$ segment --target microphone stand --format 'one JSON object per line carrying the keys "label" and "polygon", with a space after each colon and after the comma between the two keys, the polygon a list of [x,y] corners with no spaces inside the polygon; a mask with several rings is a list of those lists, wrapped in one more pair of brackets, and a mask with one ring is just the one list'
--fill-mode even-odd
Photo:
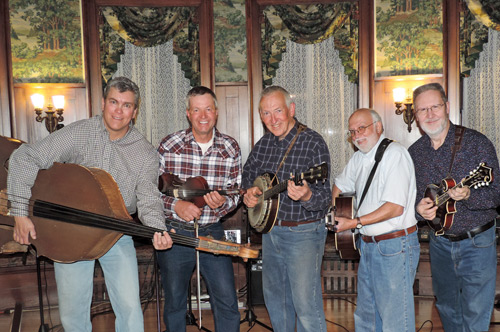
{"label": "microphone stand", "polygon": [[[257,324],[268,330],[273,331],[271,327],[265,324],[258,320],[256,315],[253,310],[252,295],[252,275],[251,271],[252,267],[251,260],[249,258],[245,264],[246,280],[246,302],[247,308],[245,311],[245,318],[240,321],[240,325],[247,321],[249,326],[254,326],[252,325]],[[246,228],[247,242],[249,245],[251,241],[250,232],[251,231],[249,223],[245,216],[244,221],[246,221]],[[243,212],[246,217],[246,208]]]}

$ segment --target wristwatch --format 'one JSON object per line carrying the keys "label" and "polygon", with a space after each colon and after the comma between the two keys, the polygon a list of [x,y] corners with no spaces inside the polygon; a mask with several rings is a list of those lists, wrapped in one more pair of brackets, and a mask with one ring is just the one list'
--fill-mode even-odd
{"label": "wristwatch", "polygon": [[357,222],[356,229],[358,229],[358,230],[362,228],[363,226],[361,222],[360,217],[355,218],[357,219]]}

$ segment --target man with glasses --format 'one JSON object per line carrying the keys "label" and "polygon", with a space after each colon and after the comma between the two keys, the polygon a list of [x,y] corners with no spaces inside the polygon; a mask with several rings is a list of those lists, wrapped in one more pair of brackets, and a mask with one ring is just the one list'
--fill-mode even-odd
{"label": "man with glasses", "polygon": [[[495,229],[496,207],[500,205],[500,193],[498,181],[494,181],[489,185],[473,191],[467,186],[448,189],[447,193],[453,202],[456,213],[442,216],[453,220],[450,228],[430,233],[430,253],[433,288],[437,300],[436,304],[445,331],[488,331],[494,302],[497,263],[496,252]],[[449,119],[450,106],[445,93],[441,85],[435,82],[418,87],[413,94],[415,116],[420,128],[425,134],[408,149],[416,167],[417,189],[416,210],[418,220],[435,220],[439,208],[431,198],[423,196],[429,184],[440,184],[443,179],[451,178],[458,182],[467,176],[482,163],[492,168],[493,178],[498,178],[498,160],[494,146],[486,137],[477,131],[452,124]],[[464,131],[460,136],[455,133]],[[458,147],[454,153],[454,145]]]}
{"label": "man with glasses", "polygon": [[[360,150],[355,152],[343,171],[336,179],[333,188],[333,206],[336,198],[342,193],[355,192],[358,208],[353,218],[335,217],[336,232],[357,229],[361,235],[357,242],[361,257],[358,269],[357,296],[357,305],[354,317],[356,331],[385,331],[415,331],[413,284],[419,259],[420,249],[418,240],[414,206],[416,191],[414,165],[408,152],[400,143],[392,142],[386,148],[371,180],[368,180],[380,151],[379,147],[386,144],[383,125],[377,112],[369,109],[357,109],[349,119],[349,134],[353,144]],[[360,202],[368,182],[370,183],[362,202]]]}

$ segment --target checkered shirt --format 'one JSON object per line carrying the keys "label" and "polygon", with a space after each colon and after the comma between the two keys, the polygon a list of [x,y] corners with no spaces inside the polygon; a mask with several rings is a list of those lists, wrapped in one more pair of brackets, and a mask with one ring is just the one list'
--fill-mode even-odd
{"label": "checkered shirt", "polygon": [[[44,139],[31,144],[23,144],[12,155],[9,162],[8,183],[9,198],[12,205],[11,212],[12,216],[28,216],[27,202],[31,195],[31,188],[40,169],[49,169],[54,162],[78,164],[87,167],[97,167],[107,172],[116,180],[128,212],[131,214],[138,210],[139,219],[146,225],[161,229],[166,229],[164,221],[163,207],[158,188],[158,163],[159,157],[153,146],[132,125],[124,137],[111,141],[100,115],[93,118],[74,122],[51,134]],[[75,189],[74,195],[79,195],[78,188]]]}
{"label": "checkered shirt", "polygon": [[[163,139],[158,149],[160,156],[160,173],[171,173],[178,176],[183,182],[192,177],[201,176],[206,180],[210,189],[219,190],[240,188],[241,180],[241,152],[238,143],[231,137],[221,133],[215,128],[213,143],[203,156],[200,146],[196,142],[191,128],[168,135]],[[218,222],[220,218],[235,209],[240,199],[239,195],[230,195],[224,204],[220,208],[212,209],[206,204],[203,208],[202,214],[198,224],[206,224]],[[178,199],[163,195],[164,209],[167,218],[185,222],[175,213],[174,208]]]}
{"label": "checkered shirt", "polygon": [[[291,142],[297,133],[297,120],[295,125],[285,138],[281,140],[269,132],[260,139],[254,147],[244,167],[243,174],[243,188],[249,188],[253,186],[253,181],[259,176],[265,173],[275,174],[282,159]],[[307,171],[311,167],[326,162],[330,171],[330,155],[325,140],[316,132],[308,128],[304,132],[300,133],[285,162],[278,173],[279,183],[289,179],[290,175]],[[280,202],[278,216],[278,220],[295,221],[301,221],[316,220],[324,217],[331,202],[331,187],[328,177],[325,182],[319,181],[310,185],[312,196],[310,200],[305,202],[299,201],[294,201],[289,198],[286,190],[280,194]]]}

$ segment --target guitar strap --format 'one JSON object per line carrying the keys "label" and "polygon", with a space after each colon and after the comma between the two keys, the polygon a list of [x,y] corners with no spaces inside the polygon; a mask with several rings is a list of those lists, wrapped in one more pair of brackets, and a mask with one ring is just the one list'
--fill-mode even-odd
{"label": "guitar strap", "polygon": [[465,129],[466,128],[460,125],[455,125],[455,132],[454,145],[452,149],[452,155],[449,168],[448,175],[447,177],[451,177],[451,173],[453,166],[454,161],[456,152],[460,149],[463,136]]}
{"label": "guitar strap", "polygon": [[306,130],[307,128],[307,126],[299,122],[298,123],[298,127],[297,132],[295,136],[291,142],[280,163],[275,173],[275,178],[278,174],[279,169],[283,166],[283,165],[288,155],[296,141],[300,133]]}
{"label": "guitar strap", "polygon": [[360,207],[363,201],[370,186],[375,173],[379,163],[381,160],[386,149],[393,140],[386,138],[384,138],[378,147],[376,152],[375,159],[375,163],[373,167],[372,168],[363,191],[360,201],[357,207],[357,211],[359,211],[359,207]]}

